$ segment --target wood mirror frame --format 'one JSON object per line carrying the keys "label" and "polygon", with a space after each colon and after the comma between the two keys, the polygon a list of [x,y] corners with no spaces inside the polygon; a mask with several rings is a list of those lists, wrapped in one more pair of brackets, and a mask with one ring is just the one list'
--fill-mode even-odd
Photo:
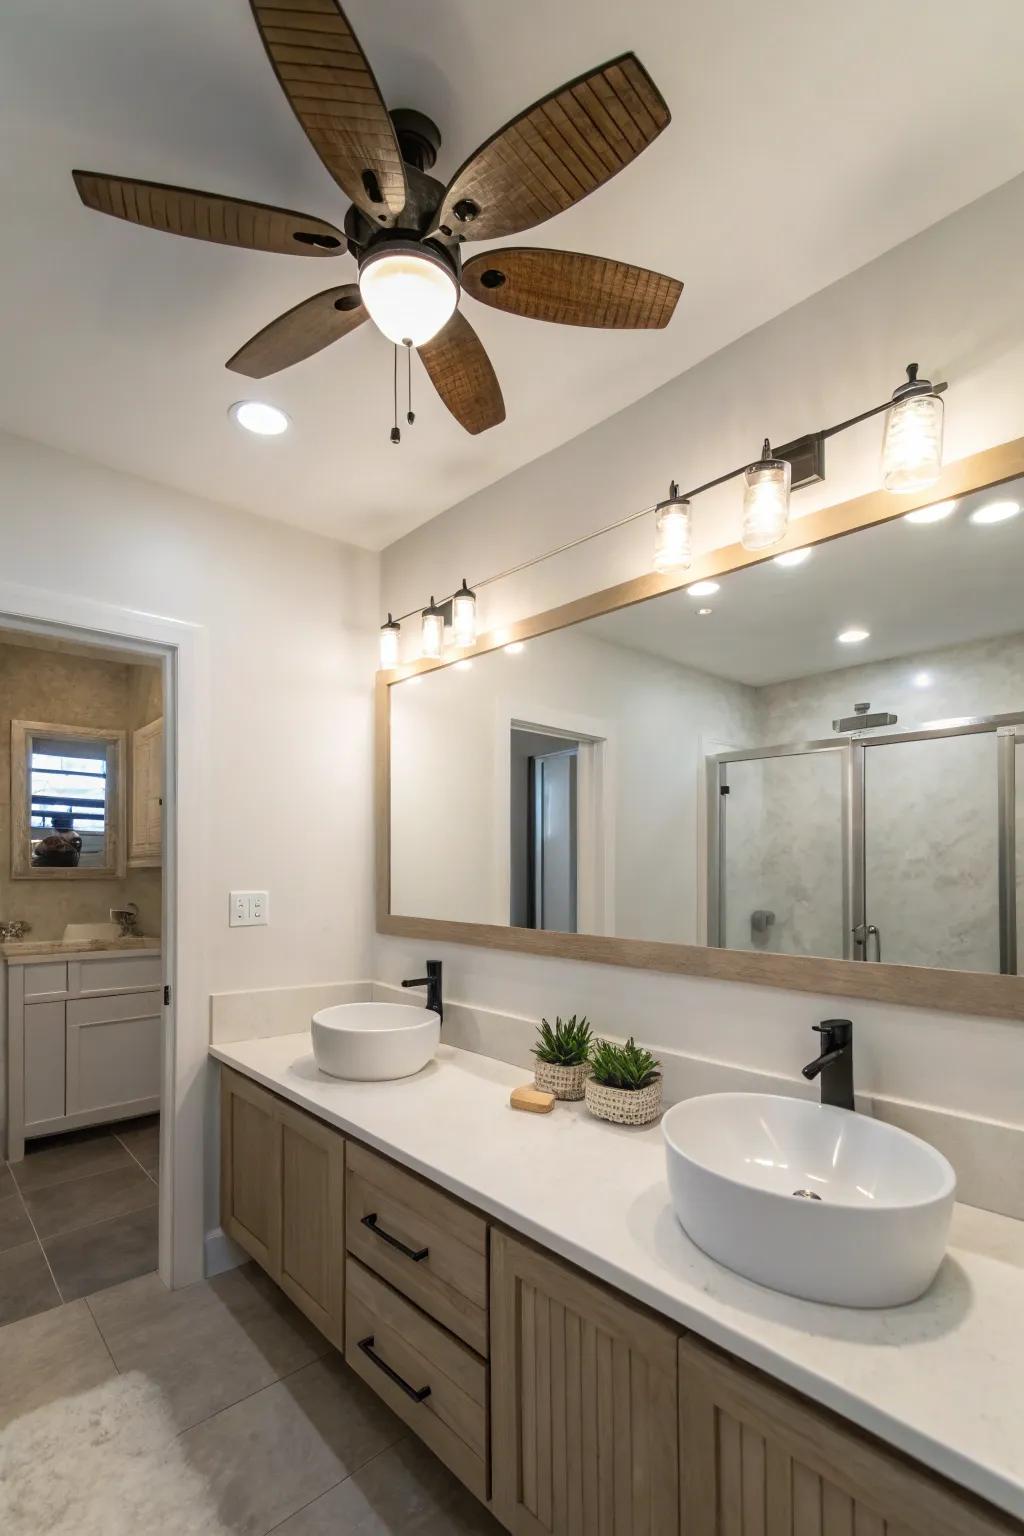
{"label": "wood mirror frame", "polygon": [[391,856],[390,688],[404,679],[567,627],[766,560],[787,550],[818,544],[897,519],[916,508],[988,488],[1024,475],[1024,436],[947,465],[938,483],[923,494],[895,495],[882,489],[793,520],[785,539],[769,551],[749,552],[736,543],[704,553],[684,574],[646,574],[479,637],[474,646],[449,649],[442,660],[421,659],[377,674],[375,701],[375,774],[377,931],[384,934],[749,983],[996,1017],[1024,1019],[1024,977],[839,959],[782,955],[626,938],[540,930],[400,915],[390,910]]}
{"label": "wood mirror frame", "polygon": [[[11,725],[11,879],[54,880],[119,879],[126,874],[125,811],[125,731],[30,721],[12,720]],[[103,743],[108,749],[108,769],[106,779],[105,860],[102,866],[38,867],[32,865],[30,854],[29,765],[33,741],[39,737]]]}

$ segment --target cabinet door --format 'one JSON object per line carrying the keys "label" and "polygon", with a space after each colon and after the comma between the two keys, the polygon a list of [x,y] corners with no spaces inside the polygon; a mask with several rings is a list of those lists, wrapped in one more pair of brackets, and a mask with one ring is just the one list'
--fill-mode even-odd
{"label": "cabinet door", "polygon": [[62,1120],[65,1114],[65,1002],[30,1002],[24,1005],[24,1044],[23,1048],[24,1076],[24,1128],[28,1131]]}
{"label": "cabinet door", "polygon": [[162,717],[133,732],[129,861],[134,864],[154,865],[160,863],[162,843],[163,722]]}
{"label": "cabinet door", "polygon": [[679,1344],[680,1455],[682,1470],[681,1526],[684,1536],[1007,1536],[1021,1528],[924,1469],[897,1455],[837,1418],[687,1336]]}
{"label": "cabinet door", "polygon": [[66,1006],[65,1095],[67,1116],[83,1115],[102,1110],[139,1114],[159,1109],[161,1078],[162,994],[156,990],[105,997],[68,1000]]}
{"label": "cabinet door", "polygon": [[280,1276],[281,1232],[281,1128],[275,1097],[243,1076],[221,1068],[221,1228],[277,1280]]}
{"label": "cabinet door", "polygon": [[281,1167],[280,1182],[281,1195],[280,1286],[326,1337],[343,1349],[344,1247],[344,1140],[338,1132],[292,1106],[278,1101],[275,1106],[280,1128]]}
{"label": "cabinet door", "polygon": [[499,1519],[518,1536],[678,1536],[677,1331],[566,1265],[501,1232],[492,1233],[491,1304],[492,1334],[492,1467],[494,1507]]}

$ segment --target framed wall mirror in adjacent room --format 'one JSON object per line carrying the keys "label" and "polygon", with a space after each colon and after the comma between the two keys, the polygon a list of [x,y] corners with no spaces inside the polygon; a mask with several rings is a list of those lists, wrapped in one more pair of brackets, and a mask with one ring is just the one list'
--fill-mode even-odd
{"label": "framed wall mirror in adjacent room", "polygon": [[125,733],[121,731],[17,720],[11,724],[11,878],[32,880],[118,878],[125,874]]}
{"label": "framed wall mirror in adjacent room", "polygon": [[1024,1010],[1024,491],[1022,445],[1012,444],[949,468],[939,502],[875,495],[800,519],[780,556],[720,549],[678,585],[649,577],[517,626],[512,647],[483,640],[455,665],[418,664],[380,677],[380,928],[388,932],[1012,1016]]}

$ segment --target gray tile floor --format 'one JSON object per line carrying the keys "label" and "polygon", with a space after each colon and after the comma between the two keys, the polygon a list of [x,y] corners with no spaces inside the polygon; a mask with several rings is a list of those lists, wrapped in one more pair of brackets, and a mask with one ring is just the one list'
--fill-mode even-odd
{"label": "gray tile floor", "polygon": [[157,1229],[159,1117],[155,1115],[111,1126],[79,1131],[30,1143],[22,1162],[0,1166],[0,1324],[18,1321],[157,1268]]}
{"label": "gray tile floor", "polygon": [[[149,1446],[114,1490],[122,1513],[135,1497],[144,1501],[172,1447],[182,1463],[177,1488],[189,1483],[193,1503],[156,1523],[139,1504],[149,1536],[213,1529],[243,1536],[458,1536],[501,1536],[497,1523],[437,1460],[419,1444],[258,1269],[249,1265],[179,1291],[168,1292],[154,1273],[0,1329],[0,1436],[23,1420],[33,1426],[34,1444],[59,1448],[68,1405],[95,1403],[102,1392],[107,1415],[117,1411],[109,1399],[142,1379],[158,1393],[165,1421],[164,1444]],[[87,1461],[105,1454],[103,1426],[93,1408],[93,1442],[77,1454],[70,1525],[65,1507],[50,1510],[51,1529],[106,1529],[103,1500],[112,1494]],[[16,1467],[11,1492],[13,1510],[26,1509]],[[30,1511],[12,1527],[17,1532],[32,1529]]]}

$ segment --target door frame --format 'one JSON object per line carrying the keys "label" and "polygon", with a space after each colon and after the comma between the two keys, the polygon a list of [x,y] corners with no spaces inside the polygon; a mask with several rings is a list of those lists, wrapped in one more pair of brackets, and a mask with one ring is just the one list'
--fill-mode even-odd
{"label": "door frame", "polygon": [[204,1162],[209,991],[204,938],[206,763],[200,746],[206,738],[209,705],[207,632],[201,625],[64,593],[0,581],[0,623],[4,628],[97,644],[109,648],[160,657],[164,700],[164,845],[161,946],[170,1001],[163,1009],[159,1197],[159,1275],[170,1289],[190,1284],[204,1275]]}

